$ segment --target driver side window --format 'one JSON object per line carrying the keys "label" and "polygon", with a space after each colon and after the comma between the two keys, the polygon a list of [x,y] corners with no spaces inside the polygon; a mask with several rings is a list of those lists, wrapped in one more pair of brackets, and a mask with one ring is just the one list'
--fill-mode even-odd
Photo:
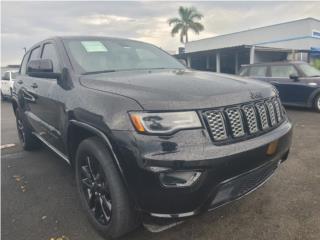
{"label": "driver side window", "polygon": [[59,58],[58,58],[56,50],[53,44],[51,43],[46,43],[43,48],[42,55],[41,59],[50,59],[52,61],[53,67],[53,72],[58,73],[60,71],[59,62]]}
{"label": "driver side window", "polygon": [[297,76],[298,74],[297,70],[291,65],[283,65],[281,66],[271,66],[270,70],[271,72],[271,77],[288,78],[290,78],[290,75],[293,74]]}

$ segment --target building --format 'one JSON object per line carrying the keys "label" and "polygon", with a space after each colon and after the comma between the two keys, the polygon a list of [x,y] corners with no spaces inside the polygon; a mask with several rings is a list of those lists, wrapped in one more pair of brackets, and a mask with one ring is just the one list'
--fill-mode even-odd
{"label": "building", "polygon": [[263,27],[227,34],[186,43],[185,49],[185,53],[181,53],[175,56],[185,59],[189,67],[200,70],[228,73],[236,74],[242,64],[249,64],[261,62],[292,60],[300,60],[309,61],[313,58],[320,58],[320,20],[312,18],[307,18],[299,20]]}

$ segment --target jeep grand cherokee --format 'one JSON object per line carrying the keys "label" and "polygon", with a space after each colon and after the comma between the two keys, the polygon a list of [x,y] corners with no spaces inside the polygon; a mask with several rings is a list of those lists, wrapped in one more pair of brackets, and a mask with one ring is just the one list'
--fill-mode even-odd
{"label": "jeep grand cherokee", "polygon": [[153,45],[130,40],[100,37],[54,37],[36,44],[25,54],[13,91],[13,108],[15,113],[19,138],[25,150],[36,149],[41,141],[75,168],[77,187],[82,205],[94,227],[105,236],[118,237],[134,229],[145,216],[156,218],[186,218],[217,207],[236,199],[254,190],[265,182],[274,172],[280,163],[287,158],[291,143],[292,127],[280,102],[276,90],[269,84],[233,76],[190,70],[168,54]]}

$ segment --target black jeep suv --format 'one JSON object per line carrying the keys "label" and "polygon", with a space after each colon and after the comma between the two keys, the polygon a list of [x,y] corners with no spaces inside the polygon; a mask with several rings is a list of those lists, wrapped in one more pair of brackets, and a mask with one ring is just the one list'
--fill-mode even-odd
{"label": "black jeep suv", "polygon": [[44,143],[74,168],[80,199],[89,219],[97,230],[106,236],[119,237],[136,227],[143,218],[172,218],[177,219],[192,216],[239,198],[261,186],[274,172],[280,163],[287,158],[291,143],[292,127],[280,102],[276,91],[270,84],[227,75],[193,71],[185,68],[180,62],[153,45],[130,40],[99,37],[54,37],[36,44],[25,54],[13,91],[13,107],[16,117],[19,137],[25,150],[33,149]]}

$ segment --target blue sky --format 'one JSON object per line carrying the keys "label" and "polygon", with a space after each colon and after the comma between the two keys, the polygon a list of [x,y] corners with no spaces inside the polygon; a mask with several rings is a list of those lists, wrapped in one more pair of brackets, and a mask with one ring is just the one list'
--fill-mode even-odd
{"label": "blue sky", "polygon": [[177,15],[178,6],[195,6],[204,16],[202,22],[206,29],[198,36],[192,34],[189,40],[194,40],[207,37],[279,23],[309,17],[320,18],[320,2],[219,2],[149,2],[97,2],[91,1],[89,2],[1,2],[1,66],[20,63],[24,52],[23,47],[29,48],[36,42],[55,35],[98,35],[113,36],[140,40],[152,43],[168,51],[173,52],[180,46],[179,37],[172,38],[170,34],[170,28],[167,23],[167,19]]}

